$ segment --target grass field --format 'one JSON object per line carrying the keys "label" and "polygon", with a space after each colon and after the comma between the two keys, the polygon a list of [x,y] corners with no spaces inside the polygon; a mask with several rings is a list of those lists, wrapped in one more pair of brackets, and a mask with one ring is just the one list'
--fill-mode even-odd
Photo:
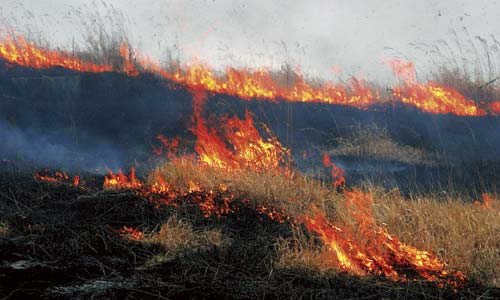
{"label": "grass field", "polygon": [[[20,37],[16,42],[26,48],[2,47],[0,52],[8,62],[2,68],[0,104],[10,114],[2,117],[8,125],[20,131],[9,135],[5,148],[6,158],[0,157],[0,299],[252,299],[500,299],[500,201],[497,189],[498,144],[489,137],[496,135],[499,119],[490,103],[500,99],[493,70],[469,74],[467,68],[440,68],[432,77],[437,83],[408,83],[393,90],[355,80],[332,88],[320,80],[304,78],[287,67],[280,72],[229,69],[222,74],[197,66],[182,71],[178,61],[162,68],[136,57],[126,40],[100,34],[89,40],[89,50],[76,52],[69,58],[62,52],[39,49]],[[89,153],[100,158],[110,143],[130,150],[130,164],[140,166],[138,173],[101,175],[89,171],[57,174],[44,177],[32,170],[41,162],[24,158],[39,140],[57,156],[60,150],[48,141],[69,134],[68,162],[79,162],[78,151],[90,140]],[[371,180],[344,181],[344,171],[330,162],[330,156],[344,162],[393,164],[414,176],[415,183],[425,182],[435,187],[424,191],[384,187]],[[155,157],[138,143],[150,143],[168,123],[172,132],[183,136],[178,140],[161,137],[164,148],[152,148],[169,159]],[[275,115],[286,113],[286,126],[274,126],[292,147],[284,148],[269,126],[257,118],[278,111]],[[319,172],[305,172],[294,162],[308,159]],[[300,137],[316,134],[321,142],[301,145]],[[43,136],[33,142],[21,134],[27,128]],[[381,179],[404,177],[396,170],[390,175],[380,172],[374,174]],[[420,106],[414,95],[437,101]],[[37,64],[19,54],[37,53]],[[433,174],[448,171],[441,178],[450,182],[436,182]],[[155,113],[154,100],[158,100],[163,110]],[[382,93],[383,101],[366,105]],[[339,113],[330,108],[332,101],[339,106]],[[311,145],[311,152],[294,153]],[[175,152],[180,140],[185,148]],[[453,181],[457,172],[463,183]],[[285,120],[270,118],[279,125]],[[226,114],[234,110],[235,118]]]}

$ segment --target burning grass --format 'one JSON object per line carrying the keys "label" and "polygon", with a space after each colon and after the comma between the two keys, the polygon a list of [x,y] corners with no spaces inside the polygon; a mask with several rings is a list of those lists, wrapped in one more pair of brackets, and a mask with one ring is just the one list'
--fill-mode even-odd
{"label": "burning grass", "polygon": [[[491,207],[473,205],[464,203],[457,199],[441,202],[435,199],[416,201],[407,200],[399,193],[392,192],[388,194],[375,193],[373,200],[373,208],[376,222],[383,225],[390,234],[419,249],[425,249],[437,254],[440,260],[448,263],[448,268],[452,270],[466,270],[466,277],[490,284],[496,284],[498,275],[495,268],[487,268],[483,265],[487,260],[490,265],[499,265],[498,256],[498,226],[498,211]],[[185,162],[179,163],[168,163],[154,171],[150,177],[150,183],[154,184],[159,177],[189,189],[187,181],[214,188],[221,182],[237,196],[249,200],[253,208],[265,205],[272,206],[281,211],[289,213],[291,218],[297,220],[304,216],[314,216],[314,207],[321,207],[326,213],[328,218],[344,228],[337,233],[342,248],[342,237],[349,241],[355,238],[358,244],[354,247],[370,249],[376,245],[371,245],[377,238],[378,233],[372,231],[368,214],[353,215],[352,205],[362,205],[355,209],[371,209],[371,203],[350,203],[350,192],[343,195],[320,182],[297,175],[293,178],[268,174],[245,172],[231,175],[209,168],[205,168]],[[293,227],[291,237],[277,240],[278,266],[286,268],[302,268],[321,273],[332,271],[332,267],[339,264],[329,245],[325,240],[323,245],[309,235]],[[353,230],[352,237],[344,236],[349,230]],[[362,199],[367,196],[358,191]],[[296,201],[290,201],[286,199],[301,199]],[[438,258],[430,258],[429,263]],[[388,250],[394,247],[387,244]],[[356,260],[351,260],[345,267],[350,264]],[[465,241],[466,245],[456,241]],[[409,246],[399,245],[403,249]],[[381,236],[387,234],[382,231]],[[440,268],[440,262],[436,267]]]}
{"label": "burning grass", "polygon": [[500,266],[500,211],[498,206],[489,208],[473,205],[456,198],[449,198],[441,200],[430,197],[410,199],[405,199],[396,191],[386,194],[378,193],[374,207],[377,218],[382,223],[387,224],[389,230],[404,241],[421,248],[429,249],[436,253],[453,268],[461,270],[470,278],[492,285],[500,286],[500,274],[498,266]]}
{"label": "burning grass", "polygon": [[[293,220],[313,211],[312,207],[324,209],[328,220],[339,226],[359,226],[359,220],[353,219],[346,202],[346,195],[323,183],[297,174],[285,175],[247,171],[229,173],[188,161],[178,160],[152,170],[148,181],[132,190],[115,188],[102,191],[99,187],[74,186],[71,182],[12,180],[3,185],[1,196],[5,222],[10,235],[1,237],[3,271],[7,274],[8,291],[22,295],[43,295],[47,298],[57,298],[64,292],[71,297],[86,296],[115,298],[131,295],[138,298],[155,295],[171,298],[193,297],[198,298],[230,298],[249,299],[259,297],[298,299],[305,294],[313,298],[340,299],[374,296],[396,299],[417,299],[424,297],[476,299],[481,294],[486,299],[495,299],[499,293],[490,285],[495,283],[493,268],[484,268],[481,276],[476,272],[480,267],[477,253],[470,256],[470,249],[464,249],[446,237],[446,233],[457,239],[462,231],[468,234],[460,245],[475,244],[475,248],[484,250],[481,259],[485,266],[499,265],[494,256],[496,236],[491,235],[498,223],[493,219],[499,213],[495,206],[450,203],[432,204],[434,200],[410,201],[396,194],[374,193],[373,208],[376,222],[411,245],[437,253],[448,265],[449,270],[462,267],[470,281],[458,287],[456,292],[449,286],[442,286],[427,280],[393,281],[387,278],[366,274],[362,276],[338,267],[338,261],[322,237],[290,219],[276,217],[288,213]],[[199,197],[214,197],[216,204],[223,191],[232,195],[228,210],[221,214],[206,215],[203,210],[212,206],[200,206]],[[157,199],[143,189],[158,182],[158,177],[170,183],[171,202],[159,203]],[[20,279],[29,271],[32,279],[50,278],[46,285],[33,286]],[[106,281],[108,288],[98,290],[88,288],[94,280]],[[25,267],[14,272],[11,266],[19,266],[22,260]],[[478,282],[489,283],[490,287],[482,287]],[[408,272],[398,267],[397,272]]]}
{"label": "burning grass", "polygon": [[[1,234],[3,269],[7,273],[8,296],[16,294],[57,298],[64,289],[66,296],[121,297],[127,292],[129,297],[208,298],[347,298],[370,297],[403,299],[434,298],[496,298],[499,292],[493,288],[498,282],[498,207],[486,196],[479,205],[465,204],[456,199],[440,202],[435,199],[407,199],[396,193],[365,192],[347,187],[342,170],[331,163],[328,155],[324,156],[325,167],[332,168],[334,186],[304,176],[293,170],[289,151],[267,130],[258,130],[249,111],[243,118],[223,117],[214,122],[205,116],[204,103],[209,93],[225,94],[243,99],[338,104],[364,109],[380,100],[379,94],[362,81],[354,78],[347,84],[311,83],[298,75],[283,85],[277,75],[266,70],[228,69],[220,75],[203,65],[195,64],[171,71],[135,53],[126,42],[116,49],[118,63],[100,65],[84,61],[66,52],[42,48],[23,39],[4,37],[0,47],[0,55],[11,64],[38,69],[58,67],[80,72],[116,72],[133,78],[148,72],[185,87],[193,96],[192,133],[197,139],[193,147],[196,154],[176,156],[168,149],[169,162],[152,170],[145,182],[137,177],[133,168],[129,176],[120,171],[104,177],[104,187],[85,186],[79,176],[71,177],[63,172],[46,175],[36,174],[35,178],[44,183],[29,181],[13,181],[2,186],[2,206],[8,234]],[[413,64],[394,61],[390,65],[405,83],[393,88],[389,101],[414,106],[427,113],[477,117],[492,113],[490,108],[463,95],[455,89],[435,82],[418,83],[414,75]],[[428,160],[419,150],[396,144],[386,135],[360,132],[351,144],[345,141],[335,154],[353,154],[380,159],[404,161],[411,164]],[[49,275],[54,277],[38,285],[18,280],[30,272],[34,282]],[[89,282],[103,282],[113,282],[108,289],[88,290]],[[163,138],[162,143],[167,148],[180,144]]]}

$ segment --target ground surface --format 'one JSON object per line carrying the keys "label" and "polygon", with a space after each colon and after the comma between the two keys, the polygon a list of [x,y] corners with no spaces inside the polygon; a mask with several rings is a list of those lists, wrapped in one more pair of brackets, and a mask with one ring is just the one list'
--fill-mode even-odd
{"label": "ground surface", "polygon": [[[500,298],[500,290],[469,282],[456,292],[449,288],[439,288],[434,284],[422,282],[394,283],[379,277],[359,277],[333,271],[321,274],[298,268],[277,267],[276,239],[292,235],[289,225],[277,222],[244,206],[235,213],[219,217],[203,217],[192,199],[193,194],[180,200],[184,204],[176,208],[167,206],[158,207],[128,191],[102,191],[98,179],[87,188],[72,187],[68,184],[41,182],[35,181],[31,174],[3,173],[0,182],[0,203],[2,230],[0,234],[0,299],[7,299],[217,299],[496,299]],[[178,236],[180,240],[151,239],[147,241],[134,241],[133,236],[120,233],[122,226],[138,227],[158,232],[160,224],[168,224],[163,230],[171,236]]]}

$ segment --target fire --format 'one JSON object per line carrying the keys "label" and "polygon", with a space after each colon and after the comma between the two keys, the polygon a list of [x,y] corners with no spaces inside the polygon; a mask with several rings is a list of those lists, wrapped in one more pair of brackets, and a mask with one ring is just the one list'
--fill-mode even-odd
{"label": "fire", "polygon": [[426,84],[407,84],[401,87],[397,87],[393,89],[393,94],[400,99],[405,104],[416,107],[422,111],[435,114],[452,114],[460,116],[483,116],[487,115],[487,112],[476,105],[473,100],[468,99],[462,95],[456,90],[450,87],[445,87],[435,82],[430,81]]}
{"label": "fire", "polygon": [[128,176],[123,173],[120,168],[116,174],[109,170],[108,171],[109,175],[105,176],[104,180],[103,189],[137,189],[142,187],[143,183],[136,177],[135,172],[135,168],[132,167]]}
{"label": "fire", "polygon": [[209,128],[206,121],[203,116],[203,103],[205,94],[200,92],[196,92],[193,101],[193,110],[194,110],[192,131],[197,138],[195,150],[199,156],[201,162],[209,166],[219,168],[228,171],[251,170],[260,172],[265,171],[270,171],[281,172],[284,168],[290,153],[268,132],[271,137],[265,140],[261,136],[258,130],[255,128],[253,119],[248,110],[245,114],[245,119],[240,119],[236,117],[230,118],[225,117],[220,120],[225,128],[224,132],[220,134],[213,128]]}
{"label": "fire", "polygon": [[168,72],[158,63],[131,50],[129,44],[123,43],[119,49],[119,54],[122,59],[121,67],[114,67],[110,65],[100,65],[83,61],[64,51],[47,50],[31,43],[21,36],[5,36],[0,41],[0,56],[10,63],[38,69],[61,67],[80,72],[120,72],[130,76],[137,76],[142,72],[154,73],[168,80],[185,85],[188,89],[229,95],[248,100],[261,100],[299,102],[312,102],[351,106],[360,109],[366,109],[377,103],[390,101],[394,103],[401,102],[407,105],[413,106],[427,113],[440,114],[454,114],[460,116],[485,116],[489,110],[492,114],[498,114],[500,110],[500,102],[495,102],[483,108],[470,99],[466,98],[453,88],[443,86],[435,82],[418,83],[415,75],[413,63],[396,60],[391,60],[384,62],[398,76],[403,80],[403,84],[392,88],[394,99],[381,99],[379,93],[362,80],[353,77],[345,84],[329,82],[321,83],[312,83],[308,81],[300,74],[295,73],[287,74],[287,81],[280,80],[269,71],[265,69],[249,70],[228,68],[220,74],[216,73],[200,62],[195,62]]}
{"label": "fire", "polygon": [[137,228],[124,226],[122,229],[118,230],[118,234],[119,233],[121,237],[129,239],[129,240],[138,241],[142,240],[144,237],[144,233]]}
{"label": "fire", "polygon": [[48,174],[48,171],[46,170],[44,175],[38,172],[34,174],[35,179],[39,181],[53,182],[72,183],[75,187],[79,186],[80,182],[80,178],[79,176],[75,176],[71,179],[65,172],[57,171],[52,175]]}
{"label": "fire", "polygon": [[[133,53],[126,44],[118,49],[122,59],[122,67],[116,70],[111,66],[86,63],[62,51],[47,50],[33,45],[21,37],[3,39],[0,43],[0,56],[10,63],[39,69],[57,67],[84,72],[121,72],[129,76],[137,76],[142,72],[155,73],[171,81],[185,85],[193,94],[193,112],[191,129],[196,138],[195,150],[202,165],[213,167],[223,172],[237,172],[241,171],[287,173],[290,154],[267,129],[267,138],[262,137],[251,114],[247,111],[243,119],[236,117],[223,117],[218,120],[222,126],[214,126],[205,119],[203,107],[207,93],[220,93],[234,96],[247,100],[260,99],[276,101],[311,102],[345,105],[366,109],[381,98],[364,81],[353,78],[346,84],[311,84],[299,74],[282,84],[268,70],[244,70],[226,69],[224,74],[216,74],[203,64],[194,64],[172,72],[164,70],[160,65]],[[375,222],[372,210],[372,195],[356,191],[345,191],[344,171],[331,163],[329,156],[324,155],[324,166],[331,168],[335,186],[343,188],[345,204],[352,222],[331,224],[326,217],[326,212],[316,208],[313,214],[302,216],[299,221],[310,231],[316,233],[328,247],[335,267],[360,275],[376,274],[400,281],[417,278],[459,285],[465,277],[459,272],[452,274],[445,270],[445,264],[430,252],[419,250],[398,240]],[[136,178],[135,169],[131,168],[130,175],[126,175],[120,170],[115,174],[110,169],[104,180],[103,189],[131,189],[139,195],[150,199],[157,198],[169,205],[180,203],[195,203],[205,217],[214,216],[220,217],[235,212],[234,202],[235,196],[224,186],[211,190],[193,181],[187,182],[189,188],[183,190],[173,186],[158,176],[153,184],[149,185]],[[404,84],[393,88],[394,100],[416,107],[425,112],[437,114],[455,114],[461,116],[481,116],[487,114],[484,110],[452,88],[447,88],[433,82],[424,84],[416,82],[412,63],[397,62],[389,66],[402,77]],[[256,211],[280,222],[295,222],[282,209],[260,205]],[[174,157],[180,141],[158,136],[164,148],[156,148],[155,153],[162,155],[166,148],[168,158]],[[132,239],[139,240],[145,235],[137,228],[124,227],[121,233]],[[71,181],[65,173],[57,173],[54,177],[38,176],[39,180],[56,181]],[[74,186],[80,184],[80,179],[75,177],[73,181]],[[490,111],[498,111],[496,105],[490,106]]]}
{"label": "fire", "polygon": [[497,205],[498,201],[498,200],[488,193],[483,193],[481,196],[481,202],[477,200],[473,202],[473,205],[485,209],[493,209],[493,207]]}
{"label": "fire", "polygon": [[333,182],[334,187],[341,187],[345,186],[346,182],[346,180],[344,176],[345,170],[342,169],[335,165],[336,164],[331,163],[329,155],[326,152],[323,157],[323,163],[324,167],[331,168],[331,175],[334,181]]}
{"label": "fire", "polygon": [[445,87],[436,82],[430,81],[425,84],[417,82],[414,64],[410,62],[405,62],[395,59],[383,63],[389,66],[396,75],[404,81],[403,85],[394,87],[392,90],[395,97],[405,104],[416,107],[422,111],[435,114],[454,114],[460,116],[482,116],[487,115],[487,112],[479,107],[474,101],[465,97],[455,89],[450,87]]}
{"label": "fire", "polygon": [[63,51],[47,50],[37,46],[27,41],[24,37],[20,36],[11,37],[9,36],[0,37],[0,57],[13,64],[38,69],[44,69],[56,67],[60,67],[75,71],[97,73],[114,71],[112,65],[99,65],[88,62],[84,62],[77,58]]}
{"label": "fire", "polygon": [[436,257],[430,253],[405,244],[389,234],[386,229],[377,225],[373,216],[372,207],[373,198],[371,194],[366,194],[360,191],[355,190],[351,191],[344,191],[345,199],[345,204],[351,217],[356,224],[352,225],[347,223],[340,226],[335,226],[328,222],[324,212],[317,208],[314,216],[305,216],[301,219],[307,229],[318,234],[331,251],[333,260],[340,269],[360,275],[373,274],[383,275],[394,280],[403,281],[410,279],[412,275],[407,273],[409,269],[417,273],[422,278],[430,281],[447,282],[455,286],[461,283],[465,278],[463,274],[459,272],[452,274],[445,270],[445,264]]}
{"label": "fire", "polygon": [[495,101],[497,102],[493,102],[488,105],[488,106],[490,110],[493,114],[498,115],[500,114],[500,101]]}
{"label": "fire", "polygon": [[119,53],[123,60],[122,72],[123,72],[129,76],[134,77],[139,75],[139,71],[136,67],[132,60],[133,55],[132,54],[129,48],[128,44],[124,43],[123,42],[119,49]]}

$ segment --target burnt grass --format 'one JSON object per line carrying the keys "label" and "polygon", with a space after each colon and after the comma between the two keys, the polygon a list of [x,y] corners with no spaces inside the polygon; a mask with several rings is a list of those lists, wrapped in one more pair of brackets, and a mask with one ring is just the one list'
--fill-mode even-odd
{"label": "burnt grass", "polygon": [[[157,206],[130,191],[104,191],[100,189],[98,179],[93,187],[81,188],[62,183],[41,182],[34,180],[31,174],[3,172],[0,179],[0,201],[1,223],[8,225],[9,231],[0,237],[0,299],[297,299],[500,299],[500,290],[469,282],[455,292],[450,288],[439,288],[435,284],[422,281],[395,283],[378,276],[360,277],[334,271],[321,275],[304,269],[290,268],[275,268],[276,253],[275,238],[291,236],[290,226],[271,220],[249,208],[242,207],[234,213],[218,217],[204,217],[196,206],[188,201],[181,207]],[[144,267],[154,256],[163,254],[165,250],[157,244],[134,241],[121,236],[116,230],[126,226],[133,226],[145,231],[154,230],[174,213],[192,222],[194,228],[219,228],[231,241],[230,246],[220,247],[214,246],[202,249],[186,249],[167,261]]]}
{"label": "burnt grass", "polygon": [[[191,147],[194,138],[189,130],[192,112],[190,92],[147,74],[134,78],[114,73],[95,74],[77,73],[57,68],[42,71],[18,67],[6,67],[0,60],[0,136],[7,136],[0,146],[0,224],[8,227],[8,232],[0,235],[0,299],[326,299],[500,299],[500,291],[471,281],[456,291],[423,281],[397,283],[378,277],[359,277],[337,272],[319,274],[306,269],[274,267],[277,256],[276,239],[292,235],[289,225],[278,223],[246,207],[223,217],[204,217],[196,206],[188,201],[180,207],[163,206],[159,208],[131,191],[102,191],[102,177],[82,188],[60,183],[36,182],[31,170],[47,167],[72,171],[76,176],[107,166],[115,170],[133,164],[149,170],[152,145],[160,132],[168,137],[180,136]],[[336,147],[335,140],[340,137],[347,138],[353,135],[352,125],[369,126],[373,124],[386,129],[390,137],[399,144],[439,153],[442,160],[431,166],[382,160],[380,172],[372,173],[347,169],[348,183],[356,184],[368,179],[375,184],[389,188],[397,187],[406,193],[458,190],[474,194],[499,190],[498,170],[500,153],[500,123],[496,117],[467,118],[426,114],[407,107],[374,107],[366,111],[335,105],[242,100],[226,95],[209,95],[206,105],[207,119],[212,115],[242,116],[246,109],[252,112],[258,124],[265,123],[285,146],[291,149],[296,166],[302,171],[321,165],[321,152]],[[174,214],[190,221],[195,229],[210,228],[220,229],[232,242],[227,246],[185,250],[166,261],[148,265],[152,258],[166,254],[159,244],[130,241],[116,231],[125,226],[137,227],[146,232],[153,232]],[[373,162],[355,157],[341,157],[333,161],[343,168],[351,162],[369,164]],[[309,160],[302,160],[302,151],[317,148],[316,156]],[[393,164],[398,171],[386,170]]]}
{"label": "burnt grass", "polygon": [[[116,73],[95,74],[74,72],[59,68],[39,70],[3,64],[0,59],[0,134],[4,135],[6,142],[0,146],[0,157],[15,161],[26,161],[33,168],[47,167],[74,171],[76,173],[107,167],[112,169],[125,168],[134,163],[145,165],[151,158],[153,145],[158,146],[157,134],[162,134],[167,138],[180,137],[187,151],[192,151],[195,138],[189,128],[192,124],[192,93],[184,87],[147,73],[132,77]],[[375,185],[390,189],[397,188],[406,194],[431,193],[453,190],[476,197],[484,191],[493,192],[500,190],[500,181],[497,175],[500,162],[500,122],[497,116],[467,117],[424,113],[415,108],[402,105],[382,104],[363,110],[345,106],[316,103],[289,103],[282,101],[249,101],[222,94],[209,94],[204,108],[207,121],[223,116],[244,116],[245,110],[251,111],[258,129],[267,126],[285,147],[290,148],[296,168],[306,173],[317,173],[315,167],[320,166],[323,152],[339,148],[338,139],[350,140],[357,134],[355,128],[369,128],[373,126],[385,130],[388,138],[398,145],[418,149],[436,158],[431,165],[419,162],[416,158],[409,157],[413,164],[398,159],[398,149],[389,149],[388,158],[382,160],[352,155],[332,157],[333,162],[345,169],[348,182],[354,184],[370,181]],[[308,159],[303,159],[303,152],[308,151]]]}

